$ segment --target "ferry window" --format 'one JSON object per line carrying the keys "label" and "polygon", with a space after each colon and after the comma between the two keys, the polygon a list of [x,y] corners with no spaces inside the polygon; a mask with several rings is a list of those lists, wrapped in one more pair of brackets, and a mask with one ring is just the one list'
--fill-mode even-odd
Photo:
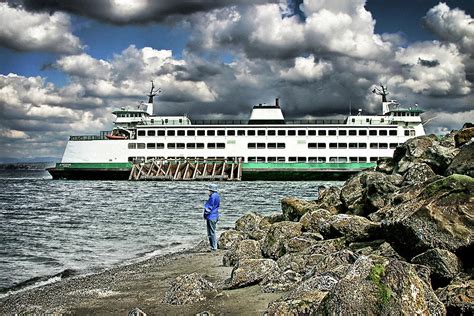
{"label": "ferry window", "polygon": [[148,130],[147,135],[150,136],[155,136],[156,133],[155,130]]}
{"label": "ferry window", "polygon": [[318,162],[321,163],[325,163],[326,161],[326,157],[318,157]]}
{"label": "ferry window", "polygon": [[225,143],[217,143],[216,146],[218,149],[224,149],[225,147]]}
{"label": "ferry window", "polygon": [[359,162],[367,162],[367,158],[365,157],[359,157]]}
{"label": "ferry window", "polygon": [[377,162],[378,161],[378,157],[370,157],[370,162]]}
{"label": "ferry window", "polygon": [[410,136],[415,136],[415,131],[414,130],[410,130]]}
{"label": "ferry window", "polygon": [[145,149],[145,143],[137,143],[137,149]]}
{"label": "ferry window", "polygon": [[247,135],[250,136],[255,136],[255,130],[248,130]]}
{"label": "ferry window", "polygon": [[370,148],[373,149],[378,149],[378,143],[370,143]]}
{"label": "ferry window", "polygon": [[326,130],[318,130],[318,136],[326,136]]}
{"label": "ferry window", "polygon": [[296,162],[297,161],[297,157],[289,157],[288,160],[290,162]]}
{"label": "ferry window", "polygon": [[198,136],[205,136],[205,131],[203,130],[198,130],[197,133]]}
{"label": "ferry window", "polygon": [[308,143],[308,148],[317,148],[317,144],[315,143]]}
{"label": "ferry window", "polygon": [[359,136],[366,136],[367,134],[367,130],[359,130]]}
{"label": "ferry window", "polygon": [[264,149],[266,147],[265,144],[266,143],[257,143],[257,149]]}
{"label": "ferry window", "polygon": [[177,149],[184,149],[185,148],[185,144],[183,143],[177,143],[176,146]]}
{"label": "ferry window", "polygon": [[351,162],[358,162],[358,161],[357,157],[350,157],[349,160]]}
{"label": "ferry window", "polygon": [[318,143],[317,145],[318,149],[321,149],[326,148],[326,143]]}
{"label": "ferry window", "polygon": [[347,162],[347,157],[338,157],[338,162],[343,163]]}
{"label": "ferry window", "polygon": [[370,119],[368,118],[366,118],[366,123],[369,123],[370,121]]}
{"label": "ferry window", "polygon": [[352,123],[355,123],[355,118],[352,118]]}
{"label": "ferry window", "polygon": [[280,162],[285,162],[286,161],[285,157],[277,157],[277,161]]}
{"label": "ferry window", "polygon": [[308,130],[308,136],[315,136],[316,134],[316,130]]}
{"label": "ferry window", "polygon": [[298,157],[298,162],[306,162],[306,157]]}
{"label": "ferry window", "polygon": [[275,149],[277,146],[277,144],[275,143],[268,143],[267,147],[270,149]]}
{"label": "ferry window", "polygon": [[356,149],[357,147],[357,143],[349,143],[349,148],[352,149]]}
{"label": "ferry window", "polygon": [[195,143],[187,143],[186,146],[187,149],[195,149],[196,145]]}
{"label": "ferry window", "polygon": [[138,130],[138,136],[145,136],[145,130]]}
{"label": "ferry window", "polygon": [[347,148],[347,143],[339,143],[338,146],[338,148],[343,149]]}
{"label": "ferry window", "polygon": [[182,119],[180,117],[179,122],[180,123],[182,123]]}
{"label": "ferry window", "polygon": [[359,149],[363,149],[367,148],[367,144],[365,143],[358,143],[358,147]]}
{"label": "ferry window", "polygon": [[329,130],[328,132],[328,136],[329,135],[333,136],[336,135],[336,130]]}
{"label": "ferry window", "polygon": [[157,133],[158,136],[165,136],[165,131],[163,130],[158,130]]}
{"label": "ferry window", "polygon": [[163,149],[164,148],[164,144],[162,143],[157,143],[156,146],[157,149]]}
{"label": "ferry window", "polygon": [[217,130],[217,135],[220,136],[225,136],[225,130]]}
{"label": "ferry window", "polygon": [[203,149],[204,147],[204,143],[197,143],[196,146],[197,149]]}
{"label": "ferry window", "polygon": [[379,133],[380,136],[386,136],[387,134],[387,130],[380,130]]}
{"label": "ferry window", "polygon": [[337,147],[337,143],[329,143],[329,148],[334,149],[338,148]]}
{"label": "ferry window", "polygon": [[318,161],[318,157],[308,157],[308,162],[317,162]]}
{"label": "ferry window", "polygon": [[265,136],[266,132],[265,134],[265,130],[258,130],[257,133],[258,136]]}
{"label": "ferry window", "polygon": [[207,130],[207,136],[215,136],[215,131],[213,130]]}
{"label": "ferry window", "polygon": [[304,130],[298,130],[298,136],[306,136],[306,131]]}
{"label": "ferry window", "polygon": [[129,143],[128,145],[128,149],[136,149],[136,143]]}
{"label": "ferry window", "polygon": [[178,136],[185,136],[185,131],[183,130],[178,130],[177,133]]}
{"label": "ferry window", "polygon": [[151,124],[154,124],[155,123],[154,119],[151,119]]}
{"label": "ferry window", "polygon": [[256,143],[248,143],[248,147],[249,149],[253,149],[256,148]]}
{"label": "ferry window", "polygon": [[288,136],[295,136],[296,135],[296,131],[294,130],[288,130]]}
{"label": "ferry window", "polygon": [[134,162],[135,161],[135,157],[128,157],[128,161],[130,162]]}
{"label": "ferry window", "polygon": [[390,136],[396,136],[397,135],[397,131],[395,130],[390,130],[389,133]]}
{"label": "ferry window", "polygon": [[377,131],[375,130],[369,130],[369,135],[374,136],[378,135],[377,134]]}
{"label": "ferry window", "polygon": [[165,123],[168,123],[170,121],[167,119],[165,119]]}
{"label": "ferry window", "polygon": [[227,132],[227,136],[235,136],[235,130],[228,130]]}
{"label": "ferry window", "polygon": [[207,146],[208,149],[215,149],[216,148],[216,144],[214,143],[208,143]]}
{"label": "ferry window", "polygon": [[278,136],[286,136],[286,131],[284,130],[278,130]]}
{"label": "ferry window", "polygon": [[267,160],[269,162],[276,162],[277,161],[277,157],[268,157]]}
{"label": "ferry window", "polygon": [[248,162],[256,162],[256,157],[248,157]]}
{"label": "ferry window", "polygon": [[187,136],[195,136],[195,131],[193,130],[188,130],[187,132]]}
{"label": "ferry window", "polygon": [[335,157],[330,157],[329,160],[329,162],[333,163],[337,162],[337,158]]}
{"label": "ferry window", "polygon": [[380,143],[379,146],[380,149],[387,149],[388,148],[388,144],[386,143]]}
{"label": "ferry window", "polygon": [[384,118],[381,118],[380,121],[382,124],[384,122]]}
{"label": "ferry window", "polygon": [[409,130],[405,130],[404,133],[405,136],[409,136]]}
{"label": "ferry window", "polygon": [[391,148],[389,149],[395,149],[398,145],[398,143],[390,143],[389,147]]}
{"label": "ferry window", "polygon": [[267,133],[268,136],[275,136],[276,135],[276,131],[274,130],[268,130]]}
{"label": "ferry window", "polygon": [[237,133],[238,136],[245,136],[245,130],[238,130]]}
{"label": "ferry window", "polygon": [[173,130],[168,130],[167,132],[167,136],[175,136],[175,131]]}
{"label": "ferry window", "polygon": [[168,149],[175,149],[176,145],[175,143],[168,143],[167,146]]}
{"label": "ferry window", "polygon": [[345,130],[339,130],[339,136],[346,136],[347,135],[347,131]]}
{"label": "ferry window", "polygon": [[277,143],[277,148],[282,149],[286,148],[285,147],[285,143]]}
{"label": "ferry window", "polygon": [[156,144],[154,143],[147,143],[147,149],[155,149],[156,148]]}
{"label": "ferry window", "polygon": [[265,162],[266,161],[265,157],[257,157],[257,162]]}
{"label": "ferry window", "polygon": [[357,133],[357,131],[355,130],[349,130],[349,135],[351,136],[355,136]]}

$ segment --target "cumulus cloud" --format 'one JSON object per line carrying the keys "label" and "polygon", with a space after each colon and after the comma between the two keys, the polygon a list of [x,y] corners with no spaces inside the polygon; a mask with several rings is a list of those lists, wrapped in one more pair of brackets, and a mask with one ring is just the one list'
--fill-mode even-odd
{"label": "cumulus cloud", "polygon": [[452,9],[445,3],[440,3],[429,10],[424,18],[425,25],[442,39],[457,44],[461,51],[471,54],[474,54],[474,19],[463,10],[456,8]]}
{"label": "cumulus cloud", "polygon": [[11,7],[6,3],[0,3],[0,45],[13,49],[21,51],[33,51],[31,50],[70,54],[80,52],[83,48],[78,37],[74,36],[70,30],[70,19],[65,13],[56,13],[52,14],[44,13],[31,13],[26,11],[21,7]]}
{"label": "cumulus cloud", "polygon": [[295,63],[294,67],[286,71],[281,71],[281,77],[288,80],[295,81],[299,81],[303,80],[312,81],[317,79],[321,79],[325,75],[332,71],[332,67],[331,63],[327,62],[321,60],[316,63],[315,62],[314,54],[307,57],[298,57],[295,59]]}
{"label": "cumulus cloud", "polygon": [[121,25],[134,23],[137,24],[145,24],[153,21],[158,22],[163,22],[175,16],[184,16],[199,12],[205,12],[216,8],[220,8],[233,5],[247,5],[262,2],[268,2],[268,0],[199,0],[177,1],[134,0],[70,0],[66,1],[46,0],[9,0],[9,2],[23,5],[28,9],[34,11],[62,11],[85,16],[110,23]]}

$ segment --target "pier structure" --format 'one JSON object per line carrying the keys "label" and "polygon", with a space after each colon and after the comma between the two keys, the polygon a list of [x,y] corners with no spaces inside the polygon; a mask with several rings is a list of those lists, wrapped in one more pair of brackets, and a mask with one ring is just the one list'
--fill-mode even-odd
{"label": "pier structure", "polygon": [[240,181],[242,177],[242,161],[214,160],[173,159],[151,159],[141,163],[133,163],[130,173],[129,180],[140,181],[228,181]]}

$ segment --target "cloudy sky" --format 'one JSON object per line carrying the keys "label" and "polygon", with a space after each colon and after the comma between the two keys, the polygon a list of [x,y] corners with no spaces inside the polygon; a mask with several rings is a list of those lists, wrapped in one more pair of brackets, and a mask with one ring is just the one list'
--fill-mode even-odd
{"label": "cloudy sky", "polygon": [[194,118],[226,118],[247,119],[252,105],[259,103],[271,103],[279,96],[286,118],[297,118],[347,115],[350,107],[372,113],[381,112],[378,98],[370,93],[375,83],[387,84],[391,97],[406,105],[418,104],[426,110],[427,132],[444,133],[474,119],[474,0],[463,0],[442,2],[427,0],[392,1],[382,0],[188,0],[184,1],[136,0],[0,0],[0,157],[22,158],[48,156],[61,157],[69,135],[97,134],[102,130],[111,130],[114,116],[109,112],[114,108],[144,100],[151,79],[163,90],[155,105],[155,112],[161,114],[188,114]]}

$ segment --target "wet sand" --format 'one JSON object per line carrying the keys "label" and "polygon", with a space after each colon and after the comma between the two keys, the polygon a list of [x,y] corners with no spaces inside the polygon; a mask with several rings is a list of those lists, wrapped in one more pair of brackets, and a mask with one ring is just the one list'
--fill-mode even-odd
{"label": "wet sand", "polygon": [[196,248],[191,250],[173,254],[155,257],[141,262],[112,268],[102,273],[86,276],[67,278],[55,283],[10,295],[0,300],[0,314],[33,313],[89,315],[125,315],[136,306],[149,315],[194,315],[205,311],[218,315],[222,314],[231,315],[261,315],[267,309],[268,303],[280,297],[283,293],[262,293],[258,285],[234,290],[223,290],[214,298],[188,305],[172,305],[161,302],[170,283],[179,275],[196,272],[202,274],[220,289],[230,276],[232,268],[222,266],[222,257],[225,251],[220,250],[216,253],[204,252]]}

